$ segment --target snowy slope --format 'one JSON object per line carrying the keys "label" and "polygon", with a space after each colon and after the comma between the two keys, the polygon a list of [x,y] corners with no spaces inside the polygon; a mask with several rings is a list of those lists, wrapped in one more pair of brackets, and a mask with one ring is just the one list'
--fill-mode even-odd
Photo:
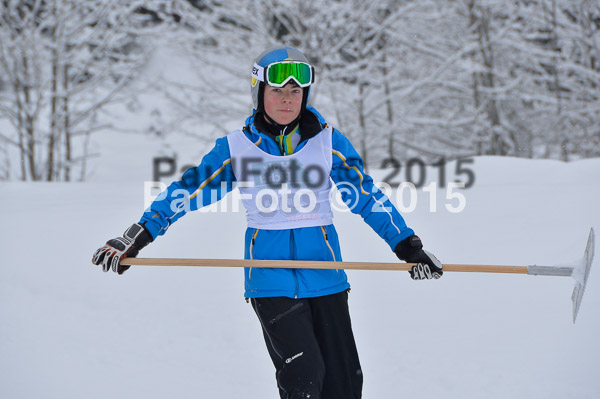
{"label": "snowy slope", "polygon": [[[273,369],[264,346],[259,324],[243,296],[243,273],[240,269],[135,267],[123,276],[105,274],[89,261],[94,250],[138,219],[143,209],[143,180],[151,178],[151,158],[161,152],[162,141],[132,135],[117,146],[109,134],[97,138],[100,153],[91,182],[67,184],[4,183],[0,185],[1,254],[0,303],[0,398],[28,398],[277,398]],[[351,312],[365,378],[364,398],[600,398],[600,343],[600,267],[595,260],[577,323],[572,325],[570,297],[574,282],[569,278],[446,273],[441,281],[411,282],[406,272],[348,272],[353,289],[350,298]],[[417,208],[404,216],[424,240],[425,245],[445,263],[556,264],[580,258],[591,226],[600,232],[600,159],[567,163],[484,157],[474,159],[475,185],[464,192],[467,207],[456,215],[445,210],[445,191],[438,187],[437,210],[431,213],[428,195],[419,190]],[[240,212],[195,212],[176,223],[166,235],[144,250],[140,256],[240,258],[243,250],[244,215]],[[396,261],[392,251],[356,215],[339,211],[335,217],[345,261]],[[177,139],[183,154],[198,156],[191,141]],[[116,184],[109,179],[118,173],[123,177]],[[375,170],[376,181],[386,174]]]}

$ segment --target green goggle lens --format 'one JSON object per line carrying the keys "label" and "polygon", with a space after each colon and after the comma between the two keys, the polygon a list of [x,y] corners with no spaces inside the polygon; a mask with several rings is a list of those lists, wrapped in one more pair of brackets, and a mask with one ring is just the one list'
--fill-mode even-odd
{"label": "green goggle lens", "polygon": [[300,87],[304,87],[309,86],[312,82],[312,69],[309,64],[296,62],[282,62],[268,65],[266,74],[267,82],[271,85],[280,87],[287,83],[290,79],[296,80]]}

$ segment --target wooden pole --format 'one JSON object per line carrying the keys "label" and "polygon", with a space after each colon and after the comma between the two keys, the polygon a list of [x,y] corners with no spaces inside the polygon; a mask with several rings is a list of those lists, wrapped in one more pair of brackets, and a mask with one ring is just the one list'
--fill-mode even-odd
{"label": "wooden pole", "polygon": [[[188,266],[211,267],[246,267],[269,268],[290,268],[323,269],[368,270],[389,270],[408,271],[416,264],[412,263],[404,263],[398,262],[392,263],[370,262],[340,262],[318,261],[276,260],[219,259],[192,259],[170,258],[126,258],[121,261],[121,265],[144,266]],[[444,264],[442,270],[452,272],[508,273],[517,274],[528,274],[528,266],[520,266],[482,265],[460,264]]]}

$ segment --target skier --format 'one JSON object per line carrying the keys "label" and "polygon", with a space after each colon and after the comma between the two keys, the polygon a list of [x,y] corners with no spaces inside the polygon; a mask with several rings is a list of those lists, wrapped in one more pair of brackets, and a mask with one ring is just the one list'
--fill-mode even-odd
{"label": "skier", "polygon": [[[237,184],[247,213],[248,226],[245,235],[245,259],[342,261],[337,233],[333,225],[329,196],[332,182],[350,189],[341,190],[343,201],[382,237],[401,260],[417,264],[409,273],[413,279],[429,279],[442,277],[442,263],[423,248],[421,241],[392,204],[364,172],[361,158],[345,136],[327,123],[315,109],[307,105],[315,71],[301,51],[288,46],[277,46],[268,49],[257,57],[252,69],[251,90],[254,109],[241,130],[236,130],[217,140],[215,146],[202,160],[199,166],[187,170],[180,181],[173,182],[149,207],[138,222],[129,227],[121,237],[110,240],[94,253],[92,262],[120,275],[130,267],[119,264],[124,257],[135,257],[142,248],[167,231],[170,225],[186,213],[219,200]],[[344,399],[361,397],[363,377],[351,325],[348,304],[349,284],[344,270],[245,268],[245,293],[260,321],[266,345],[276,370],[276,380],[281,398]],[[189,201],[174,202],[181,192],[188,193]]]}

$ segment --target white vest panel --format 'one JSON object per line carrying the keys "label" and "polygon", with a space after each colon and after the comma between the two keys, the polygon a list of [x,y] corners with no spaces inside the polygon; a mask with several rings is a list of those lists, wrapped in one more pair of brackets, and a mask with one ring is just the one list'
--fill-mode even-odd
{"label": "white vest panel", "polygon": [[246,137],[242,130],[234,130],[227,136],[231,157],[231,162],[247,217],[248,227],[271,230],[276,230],[325,225],[331,224],[333,216],[330,205],[329,197],[332,185],[330,175],[332,164],[332,128],[326,128],[312,138],[298,151],[291,155],[274,155],[266,153]]}

